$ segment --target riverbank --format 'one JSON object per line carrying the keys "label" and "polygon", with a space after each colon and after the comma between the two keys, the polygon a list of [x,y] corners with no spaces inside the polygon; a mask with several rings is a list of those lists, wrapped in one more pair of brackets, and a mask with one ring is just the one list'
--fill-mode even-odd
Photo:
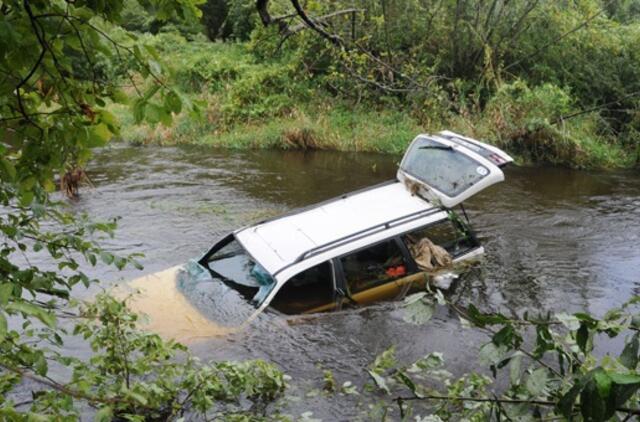
{"label": "riverbank", "polygon": [[[372,99],[369,93],[350,98],[331,91],[327,77],[304,72],[298,61],[290,56],[268,59],[257,57],[252,43],[215,43],[204,41],[188,41],[176,34],[163,34],[148,37],[151,44],[161,51],[163,59],[174,68],[169,81],[183,91],[183,103],[190,103],[199,109],[199,114],[183,113],[164,123],[136,125],[128,107],[114,106],[110,109],[121,121],[121,139],[132,144],[174,145],[179,144],[202,144],[220,148],[247,149],[313,149],[401,154],[416,134],[449,129],[493,143],[514,155],[520,163],[547,163],[574,168],[606,169],[634,167],[638,161],[636,147],[623,145],[599,127],[600,119],[596,112],[580,113],[565,90],[550,84],[531,87],[521,80],[500,84],[494,96],[482,106],[466,105],[453,108],[438,89],[418,106],[382,98]],[[133,100],[136,93],[127,91]]]}

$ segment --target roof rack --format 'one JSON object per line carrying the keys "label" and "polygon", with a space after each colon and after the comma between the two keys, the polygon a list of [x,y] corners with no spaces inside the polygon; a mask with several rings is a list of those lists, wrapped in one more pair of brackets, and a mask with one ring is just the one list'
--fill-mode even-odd
{"label": "roof rack", "polygon": [[439,209],[441,208],[434,207],[422,210],[397,218],[388,221],[360,231],[351,234],[324,244],[315,247],[301,254],[293,263],[297,263],[323,252],[343,245],[351,241],[358,240],[362,238],[391,228],[395,226],[415,220],[424,217],[435,214],[443,210]]}

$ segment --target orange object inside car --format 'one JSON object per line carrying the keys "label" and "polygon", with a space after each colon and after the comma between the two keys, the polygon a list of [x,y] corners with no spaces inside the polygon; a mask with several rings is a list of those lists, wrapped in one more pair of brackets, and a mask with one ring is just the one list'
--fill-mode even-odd
{"label": "orange object inside car", "polygon": [[406,269],[404,265],[398,265],[400,266],[390,267],[385,272],[387,276],[392,277],[397,277],[402,276],[406,274]]}

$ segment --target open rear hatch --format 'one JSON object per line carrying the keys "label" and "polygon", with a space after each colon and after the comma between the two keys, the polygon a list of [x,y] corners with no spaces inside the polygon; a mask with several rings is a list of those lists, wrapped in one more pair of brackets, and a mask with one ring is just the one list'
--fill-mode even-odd
{"label": "open rear hatch", "polygon": [[452,208],[477,193],[494,184],[504,180],[504,174],[500,168],[514,161],[510,156],[498,148],[464,136],[448,131],[444,131],[434,135],[420,135],[414,139],[404,156],[397,173],[397,179],[406,184],[412,184],[420,195],[445,207]]}

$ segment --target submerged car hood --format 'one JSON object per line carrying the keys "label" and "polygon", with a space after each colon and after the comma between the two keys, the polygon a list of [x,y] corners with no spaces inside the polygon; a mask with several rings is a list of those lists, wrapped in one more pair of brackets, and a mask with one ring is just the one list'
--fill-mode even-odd
{"label": "submerged car hood", "polygon": [[255,308],[222,282],[211,277],[208,271],[193,260],[186,264],[169,268],[165,270],[138,278],[118,287],[115,294],[120,297],[131,295],[128,303],[132,310],[145,316],[141,328],[158,333],[163,337],[187,343],[208,337],[225,335],[238,330],[255,312]]}

